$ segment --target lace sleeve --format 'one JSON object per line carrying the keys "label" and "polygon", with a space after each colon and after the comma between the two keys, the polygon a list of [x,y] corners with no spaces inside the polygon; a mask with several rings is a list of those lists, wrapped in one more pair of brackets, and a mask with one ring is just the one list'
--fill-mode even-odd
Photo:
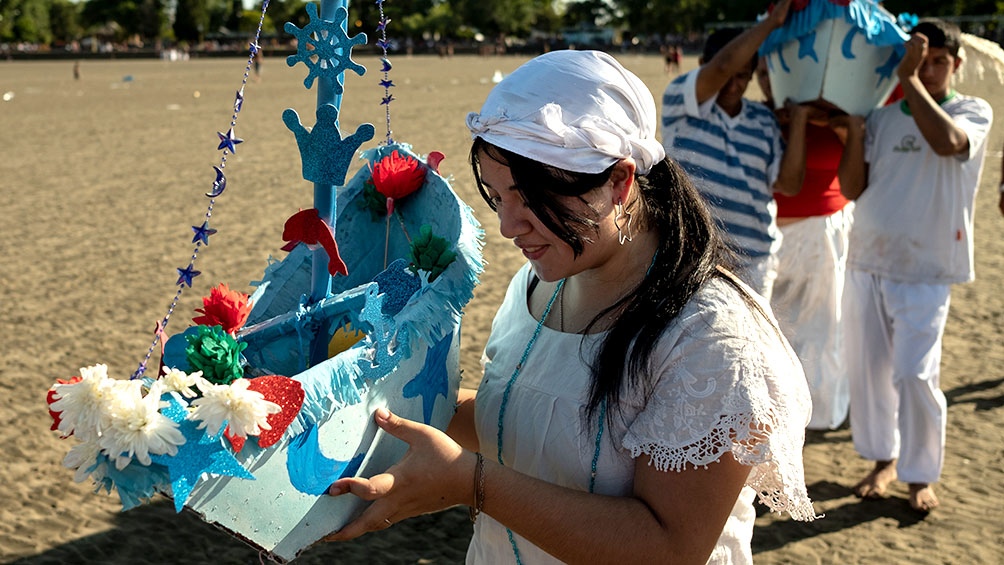
{"label": "lace sleeve", "polygon": [[816,518],[805,488],[801,454],[811,403],[800,364],[781,336],[737,297],[731,299],[724,288],[715,292],[702,291],[688,306],[660,344],[660,357],[655,360],[659,377],[645,402],[645,406],[629,428],[622,445],[636,457],[647,453],[656,469],[666,471],[708,466],[730,451],[738,462],[753,467],[746,484],[758,492],[760,501],[776,512],[788,512],[798,521]]}

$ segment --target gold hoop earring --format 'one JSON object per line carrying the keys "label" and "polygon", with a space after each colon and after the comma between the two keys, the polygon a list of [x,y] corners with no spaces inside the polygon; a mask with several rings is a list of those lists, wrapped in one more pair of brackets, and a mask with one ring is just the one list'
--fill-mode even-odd
{"label": "gold hoop earring", "polygon": [[615,227],[617,228],[618,238],[620,245],[624,245],[625,241],[629,242],[633,241],[633,234],[631,230],[631,225],[632,217],[631,213],[626,211],[620,199],[615,205]]}

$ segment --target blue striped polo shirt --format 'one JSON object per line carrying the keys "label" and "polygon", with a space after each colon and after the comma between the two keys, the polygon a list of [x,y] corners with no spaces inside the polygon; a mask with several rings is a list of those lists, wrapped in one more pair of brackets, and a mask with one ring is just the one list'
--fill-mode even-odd
{"label": "blue striped polo shirt", "polygon": [[663,143],[668,155],[680,163],[710,205],[714,217],[725,232],[730,244],[742,257],[757,260],[776,252],[781,242],[781,235],[776,223],[776,208],[772,187],[777,178],[783,149],[780,127],[772,111],[765,105],[744,99],[741,112],[733,118],[716,105],[716,96],[698,105],[696,97],[696,80],[699,69],[677,77],[668,85],[663,95],[662,114]]}

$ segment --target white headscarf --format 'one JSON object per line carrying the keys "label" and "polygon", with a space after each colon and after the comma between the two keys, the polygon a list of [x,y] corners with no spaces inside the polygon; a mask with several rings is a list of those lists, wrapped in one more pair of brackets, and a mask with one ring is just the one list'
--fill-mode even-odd
{"label": "white headscarf", "polygon": [[600,173],[623,158],[633,157],[639,174],[646,174],[658,162],[666,158],[663,145],[656,137],[657,116],[655,103],[649,90],[641,80],[605,52],[561,50],[541,55],[522,65],[493,88],[479,113],[469,112],[466,122],[473,136],[525,157],[565,170],[583,173]]}

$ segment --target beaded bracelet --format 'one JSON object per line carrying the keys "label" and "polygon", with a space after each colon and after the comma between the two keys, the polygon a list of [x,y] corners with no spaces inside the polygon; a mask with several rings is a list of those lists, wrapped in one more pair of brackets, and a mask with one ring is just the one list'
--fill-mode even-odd
{"label": "beaded bracelet", "polygon": [[485,485],[484,472],[484,457],[480,452],[476,452],[477,461],[474,476],[474,504],[469,509],[469,517],[472,523],[476,522],[478,515],[482,512],[484,504]]}

